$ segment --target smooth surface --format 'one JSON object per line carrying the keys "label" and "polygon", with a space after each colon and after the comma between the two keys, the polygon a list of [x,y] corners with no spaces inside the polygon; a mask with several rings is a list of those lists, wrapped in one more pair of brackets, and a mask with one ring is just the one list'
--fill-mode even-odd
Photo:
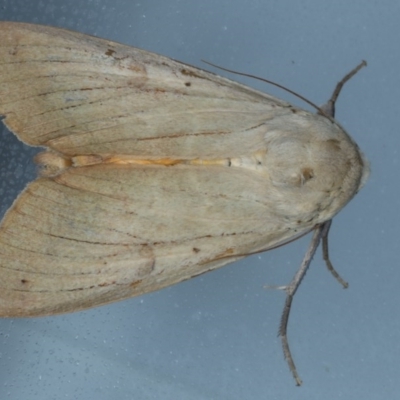
{"label": "smooth surface", "polygon": [[[64,316],[39,319],[0,320],[0,399],[62,399],[66,398],[111,399],[279,399],[396,398],[397,392],[399,348],[398,285],[400,274],[397,261],[399,206],[398,151],[399,145],[397,99],[399,62],[396,46],[399,31],[397,18],[400,7],[394,0],[386,2],[385,7],[364,1],[325,3],[314,1],[248,2],[230,1],[212,2],[148,1],[144,3],[105,1],[69,1],[0,1],[1,19],[57,25],[154,51],[203,68],[201,58],[228,68],[260,75],[283,84],[318,103],[323,103],[330,95],[336,82],[364,58],[369,65],[345,87],[336,109],[337,118],[358,143],[371,162],[372,176],[364,189],[340,214],[333,223],[330,246],[332,261],[351,286],[345,291],[330,277],[319,255],[315,258],[294,302],[289,329],[289,339],[298,370],[304,382],[301,388],[296,388],[282,355],[279,340],[276,336],[284,295],[278,291],[263,289],[264,285],[281,285],[289,282],[308,245],[308,238],[232,265],[156,293],[90,311]],[[2,127],[0,151],[1,209],[8,208],[19,189],[36,175],[28,152],[21,153],[22,145]],[[270,87],[245,79],[240,81],[304,107],[300,102]]]}

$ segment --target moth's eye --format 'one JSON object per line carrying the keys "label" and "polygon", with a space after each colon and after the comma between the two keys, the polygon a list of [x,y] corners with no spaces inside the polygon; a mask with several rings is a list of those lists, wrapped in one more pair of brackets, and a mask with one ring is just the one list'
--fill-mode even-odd
{"label": "moth's eye", "polygon": [[314,170],[310,167],[304,167],[299,169],[297,168],[292,170],[292,172],[287,178],[285,183],[290,186],[301,187],[305,185],[306,183],[314,177]]}
{"label": "moth's eye", "polygon": [[312,168],[306,167],[301,170],[301,185],[303,185],[308,181],[314,177],[314,171]]}

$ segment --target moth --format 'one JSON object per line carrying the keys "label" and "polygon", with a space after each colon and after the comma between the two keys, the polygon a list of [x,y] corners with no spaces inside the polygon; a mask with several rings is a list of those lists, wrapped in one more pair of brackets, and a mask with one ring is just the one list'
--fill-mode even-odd
{"label": "moth", "polygon": [[286,289],[287,298],[280,328],[285,355],[297,384],[301,383],[289,351],[286,330],[292,298],[321,240],[328,267],[335,273],[328,257],[327,237],[331,220],[357,193],[368,177],[368,163],[355,142],[333,118],[333,107],[341,87],[363,64],[351,72],[338,86],[327,107],[314,114],[271,96],[230,80],[156,54],[67,30],[23,23],[0,22],[0,113],[6,126],[25,144],[46,148],[35,158],[40,167],[40,176],[26,187],[7,212],[0,225],[0,317],[43,316],[77,311],[153,291],[183,281],[255,253],[275,248],[313,231],[313,238],[299,271]]}

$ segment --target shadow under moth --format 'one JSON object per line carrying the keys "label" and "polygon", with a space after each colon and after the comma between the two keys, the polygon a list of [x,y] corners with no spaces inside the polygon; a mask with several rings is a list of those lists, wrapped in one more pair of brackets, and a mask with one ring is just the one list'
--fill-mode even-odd
{"label": "shadow under moth", "polygon": [[361,63],[339,83],[330,101],[315,114],[233,81],[153,53],[63,29],[20,23],[0,22],[0,113],[7,128],[26,144],[46,148],[35,158],[40,167],[40,176],[26,187],[7,212],[0,225],[0,317],[42,316],[76,311],[143,294],[183,281],[255,253],[275,248],[313,231],[311,243],[298,272],[289,285],[284,287],[287,296],[279,332],[282,339],[284,353],[297,384],[302,384],[290,353],[286,334],[291,302],[317,248],[322,240],[324,258],[331,272],[345,285],[329,262],[327,237],[332,218],[347,204],[365,183],[369,172],[368,164],[355,142],[334,119],[334,104],[343,84],[366,63]]}

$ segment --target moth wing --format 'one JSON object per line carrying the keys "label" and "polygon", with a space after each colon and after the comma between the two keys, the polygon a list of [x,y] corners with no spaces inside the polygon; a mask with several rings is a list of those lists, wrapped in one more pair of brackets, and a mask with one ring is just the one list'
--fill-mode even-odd
{"label": "moth wing", "polygon": [[277,99],[229,80],[155,54],[94,37],[56,28],[0,21],[0,114],[5,116],[5,125],[26,143],[35,146],[45,146],[69,156],[80,154],[127,154],[145,158],[235,157],[249,151],[254,152],[262,145],[265,128],[264,123],[282,113],[290,113],[288,104]]}
{"label": "moth wing", "polygon": [[261,176],[239,169],[235,175],[221,167],[206,168],[182,166],[175,166],[173,175],[167,167],[148,167],[100,164],[93,166],[72,168],[53,178],[39,178],[28,186],[5,216],[0,229],[0,316],[29,316],[53,314],[74,311],[149,292],[195,276],[242,257],[251,249],[255,251],[265,249],[265,243],[274,244],[288,235],[280,220],[271,218]]}
{"label": "moth wing", "polygon": [[[167,168],[154,166],[95,165],[70,169],[53,178],[40,178],[28,186],[7,213],[0,227],[1,278],[0,283],[0,315],[6,316],[50,314],[77,310],[157,289],[188,278],[234,260],[248,253],[249,248],[260,250],[271,238],[259,236],[268,224],[259,217],[266,214],[266,187],[259,176],[247,170],[237,170],[236,175],[221,167],[174,166],[173,175]],[[121,154],[142,158],[214,158],[241,155],[246,152],[263,149],[264,121],[274,118],[277,109],[288,112],[285,103],[231,81],[151,53],[81,34],[44,26],[0,22],[0,113],[9,129],[27,144],[48,147],[67,156],[86,154],[114,155]],[[269,221],[269,229],[274,230],[278,221]]]}
{"label": "moth wing", "polygon": [[[206,167],[180,164],[172,166],[103,164],[68,169],[53,177],[42,177],[30,184],[14,203],[0,225],[0,316],[44,315],[78,310],[158,289],[233,261],[251,252],[264,250],[292,238],[294,233],[272,208],[277,205],[267,178],[268,171],[256,173],[250,168],[229,168],[211,164]],[[266,150],[265,138],[267,121],[292,112],[288,104],[223,78],[151,53],[81,34],[43,26],[0,22],[0,112],[7,126],[25,143],[35,146],[45,146],[68,157],[91,154],[104,156],[127,155],[137,159],[227,159]]]}

